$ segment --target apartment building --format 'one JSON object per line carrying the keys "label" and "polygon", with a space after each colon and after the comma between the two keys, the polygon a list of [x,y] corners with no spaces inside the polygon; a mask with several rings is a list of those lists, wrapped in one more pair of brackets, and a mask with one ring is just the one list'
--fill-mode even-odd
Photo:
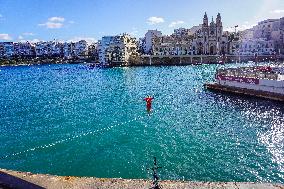
{"label": "apartment building", "polygon": [[111,64],[114,65],[122,65],[124,66],[129,64],[129,60],[131,56],[137,55],[138,45],[136,39],[127,34],[121,34],[123,35],[111,36],[106,36],[99,40],[98,45],[99,62],[103,65]]}

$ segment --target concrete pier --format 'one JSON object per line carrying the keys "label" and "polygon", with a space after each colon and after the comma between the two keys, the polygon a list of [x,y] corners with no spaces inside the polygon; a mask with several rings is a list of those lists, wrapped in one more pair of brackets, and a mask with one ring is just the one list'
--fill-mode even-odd
{"label": "concrete pier", "polygon": [[284,95],[263,91],[258,91],[250,89],[240,88],[236,87],[226,86],[215,83],[210,83],[204,85],[207,89],[216,91],[221,92],[225,92],[237,94],[242,95],[257,97],[272,100],[277,101],[284,102]]}
{"label": "concrete pier", "polygon": [[[83,177],[58,176],[50,175],[38,174],[34,174],[27,172],[20,172],[0,169],[0,188],[7,189],[13,188],[36,189],[48,188],[49,189],[56,189],[58,188],[63,189],[67,188],[80,189],[148,189],[152,187],[152,183],[151,180],[137,179],[109,179],[105,178]],[[260,183],[250,183],[228,182],[201,182],[179,181],[161,181],[160,184],[162,189],[183,189],[181,188],[190,189],[284,189],[284,185],[280,184]]]}

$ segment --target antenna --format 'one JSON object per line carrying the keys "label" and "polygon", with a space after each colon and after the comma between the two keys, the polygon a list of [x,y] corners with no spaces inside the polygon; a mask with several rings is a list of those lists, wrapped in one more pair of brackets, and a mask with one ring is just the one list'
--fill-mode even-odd
{"label": "antenna", "polygon": [[158,166],[157,165],[157,159],[158,158],[154,157],[154,166],[151,168],[146,169],[148,170],[152,170],[153,172],[153,187],[149,188],[152,189],[161,189],[161,188],[158,182],[159,180],[159,178],[157,172],[158,169],[163,168]]}

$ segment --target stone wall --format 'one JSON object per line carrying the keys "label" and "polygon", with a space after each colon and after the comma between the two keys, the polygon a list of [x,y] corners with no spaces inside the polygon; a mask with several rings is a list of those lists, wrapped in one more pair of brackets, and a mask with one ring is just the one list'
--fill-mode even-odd
{"label": "stone wall", "polygon": [[[35,174],[30,173],[26,172],[20,172],[0,169],[0,188],[14,188],[37,189],[47,188],[50,189],[55,189],[59,188],[64,189],[76,189],[126,189],[150,189],[152,186],[152,181],[143,179],[112,179],[104,178],[82,177],[60,176],[51,175]],[[279,184],[253,183],[224,182],[201,182],[179,181],[161,181],[160,184],[161,188],[166,189],[181,189],[185,188],[190,189],[284,189],[284,185]]]}
{"label": "stone wall", "polygon": [[[276,61],[276,58],[273,56],[260,56],[256,58],[253,56],[239,56],[229,55],[224,57],[220,56],[207,56],[201,55],[203,56],[142,56],[140,60],[141,61],[134,64],[137,66],[144,66],[149,65],[153,66],[166,65],[180,65],[201,64],[213,64],[225,62],[226,63],[246,62],[251,61],[255,62],[257,60],[257,62],[263,62]],[[284,60],[282,56],[280,60]]]}

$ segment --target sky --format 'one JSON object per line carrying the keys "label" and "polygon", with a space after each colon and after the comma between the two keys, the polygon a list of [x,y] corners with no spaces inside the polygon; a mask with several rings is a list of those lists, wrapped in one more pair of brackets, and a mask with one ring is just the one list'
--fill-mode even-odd
{"label": "sky", "polygon": [[99,40],[102,36],[128,33],[135,37],[143,37],[148,29],[158,29],[164,34],[171,34],[175,28],[190,28],[201,23],[205,12],[206,12],[210,20],[220,12],[225,30],[232,30],[235,25],[239,25],[239,30],[243,30],[251,27],[260,21],[271,18],[279,18],[284,17],[284,0],[0,0],[0,41],[33,41],[46,40],[77,41],[81,39],[85,39],[90,42]]}

